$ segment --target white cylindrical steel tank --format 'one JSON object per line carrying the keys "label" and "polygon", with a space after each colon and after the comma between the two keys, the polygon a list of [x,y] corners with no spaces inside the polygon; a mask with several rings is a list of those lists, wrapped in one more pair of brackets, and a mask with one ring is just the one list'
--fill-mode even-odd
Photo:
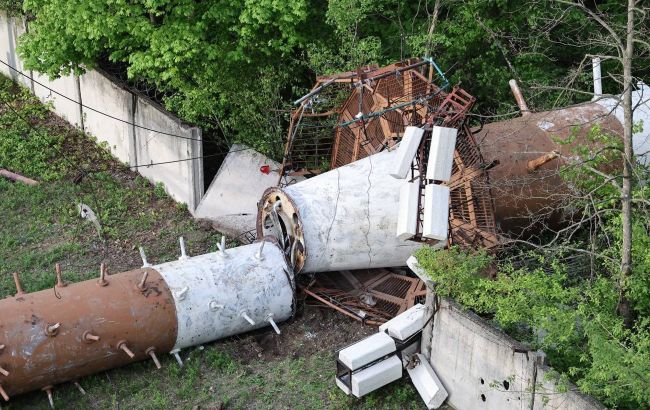
{"label": "white cylindrical steel tank", "polygon": [[[409,179],[395,179],[389,175],[396,160],[397,151],[384,151],[285,188],[271,188],[263,195],[258,216],[258,235],[274,235],[282,238],[285,251],[294,263],[295,272],[313,272],[403,266],[406,259],[423,244],[396,238],[400,189]],[[446,242],[441,242],[439,246],[444,246]]]}
{"label": "white cylindrical steel tank", "polygon": [[177,338],[172,352],[186,347],[193,346],[263,327],[272,326],[291,317],[294,307],[294,286],[292,269],[287,265],[283,254],[276,244],[267,242],[248,245],[165,263],[151,267],[160,273],[172,292],[176,309],[178,328]]}

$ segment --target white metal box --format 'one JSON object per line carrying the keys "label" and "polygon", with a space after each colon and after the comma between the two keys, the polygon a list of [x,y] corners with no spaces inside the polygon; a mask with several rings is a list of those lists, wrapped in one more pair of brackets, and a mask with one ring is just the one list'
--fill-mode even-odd
{"label": "white metal box", "polygon": [[434,126],[432,130],[431,143],[428,157],[426,178],[432,180],[437,180],[447,182],[451,179],[451,175],[455,148],[458,130],[454,128],[450,128]]}

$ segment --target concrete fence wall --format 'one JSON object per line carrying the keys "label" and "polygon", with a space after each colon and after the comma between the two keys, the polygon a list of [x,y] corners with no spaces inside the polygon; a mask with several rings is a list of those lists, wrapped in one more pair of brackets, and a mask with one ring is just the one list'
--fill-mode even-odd
{"label": "concrete fence wall", "polygon": [[[43,102],[50,102],[55,113],[107,145],[114,156],[134,169],[154,183],[163,183],[169,195],[177,201],[187,204],[190,211],[194,212],[202,197],[204,189],[203,181],[202,134],[199,128],[186,125],[179,119],[146,97],[124,87],[99,70],[89,71],[80,77],[72,75],[52,80],[35,72],[25,71],[23,63],[16,51],[17,38],[27,30],[23,20],[7,17],[6,13],[0,10],[0,59],[25,75],[18,73],[0,62],[0,73],[27,87]],[[167,164],[152,165],[162,162]]]}
{"label": "concrete fence wall", "polygon": [[604,409],[604,407],[591,397],[579,393],[574,386],[557,386],[552,377],[552,369],[542,364],[541,356],[498,330],[476,315],[450,300],[442,300],[433,321],[430,353],[430,360],[432,367],[449,393],[448,404],[459,410],[482,409],[507,410],[530,409],[534,410],[551,409],[581,410],[594,409]]}

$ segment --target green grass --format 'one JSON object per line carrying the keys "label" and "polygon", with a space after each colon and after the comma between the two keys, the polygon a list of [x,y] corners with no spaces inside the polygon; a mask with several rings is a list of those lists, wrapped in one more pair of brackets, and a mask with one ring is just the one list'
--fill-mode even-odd
{"label": "green grass", "polygon": [[[12,112],[0,105],[0,165],[42,181],[38,186],[29,186],[0,179],[0,298],[15,294],[11,272],[19,272],[25,291],[32,292],[52,287],[55,281],[54,266],[60,262],[66,281],[75,282],[97,277],[100,263],[106,263],[112,273],[141,266],[138,246],[144,246],[150,263],[168,261],[179,257],[178,236],[184,235],[190,255],[216,250],[221,234],[194,221],[184,207],[178,205],[166,196],[162,188],[133,173],[107,155],[106,151],[72,128],[63,125],[34,100],[11,83],[0,78],[0,94],[11,97],[15,107],[37,127],[38,135],[23,126]],[[291,353],[276,357],[260,356],[249,346],[258,346],[254,335],[246,335],[183,351],[185,366],[181,369],[170,355],[161,355],[163,370],[156,370],[152,362],[142,362],[83,378],[79,381],[88,393],[84,396],[71,383],[55,386],[54,393],[57,408],[82,409],[192,409],[195,405],[202,408],[317,409],[390,409],[423,408],[419,397],[408,381],[400,381],[359,401],[345,395],[334,385],[335,351],[353,341],[336,323],[357,327],[345,318],[334,315],[329,335],[337,342],[317,344],[305,335],[310,332],[324,332],[299,318],[291,326],[285,326],[278,342],[286,345]],[[44,392],[34,392],[11,399],[4,409],[49,409],[47,398]],[[91,222],[79,218],[77,207],[79,201],[88,205],[98,214],[102,228],[100,237]],[[57,142],[37,146],[41,153],[32,160],[28,152],[34,149],[33,137]],[[12,153],[20,153],[21,158],[7,158]],[[80,169],[86,175],[78,182]]]}

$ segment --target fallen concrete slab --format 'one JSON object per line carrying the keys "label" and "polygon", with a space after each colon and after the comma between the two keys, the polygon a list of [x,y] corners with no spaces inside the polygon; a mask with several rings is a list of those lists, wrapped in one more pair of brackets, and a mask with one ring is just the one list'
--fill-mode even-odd
{"label": "fallen concrete slab", "polygon": [[[211,221],[214,227],[227,235],[238,236],[256,228],[257,202],[267,188],[278,185],[278,173],[273,171],[279,169],[280,165],[266,156],[242,144],[234,144],[222,164],[194,213],[194,217]],[[261,168],[266,166],[269,171],[268,173],[261,172]]]}

